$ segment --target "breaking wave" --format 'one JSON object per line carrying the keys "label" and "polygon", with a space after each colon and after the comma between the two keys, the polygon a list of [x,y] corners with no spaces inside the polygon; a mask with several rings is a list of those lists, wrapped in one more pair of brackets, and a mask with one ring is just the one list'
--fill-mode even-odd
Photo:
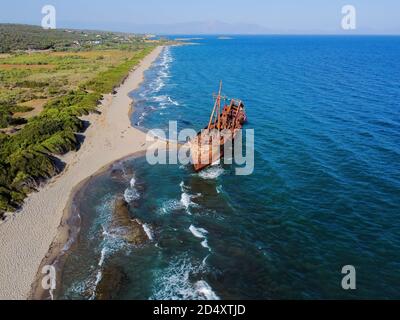
{"label": "breaking wave", "polygon": [[136,181],[137,180],[133,177],[130,181],[130,185],[124,192],[124,198],[127,203],[130,203],[140,198],[140,194],[138,192],[135,187]]}
{"label": "breaking wave", "polygon": [[153,292],[150,298],[152,300],[219,300],[218,295],[213,290],[209,284],[204,280],[194,281],[190,279],[195,276],[199,277],[204,270],[204,265],[196,265],[186,258],[176,260],[171,263],[167,267],[156,272],[155,277],[155,281],[153,285]]}
{"label": "breaking wave", "polygon": [[219,177],[224,174],[224,169],[219,165],[215,165],[217,166],[212,166],[202,171],[198,174],[202,179],[209,180],[213,180],[218,178]]}
{"label": "breaking wave", "polygon": [[99,260],[96,267],[92,270],[91,274],[88,278],[74,282],[67,292],[81,296],[86,296],[90,300],[95,300],[95,292],[98,285],[102,279],[103,274],[102,272],[103,268],[107,261],[107,259],[115,253],[123,249],[129,254],[129,249],[126,242],[111,231],[107,231],[106,226],[103,226],[102,239],[98,247],[99,255]]}
{"label": "breaking wave", "polygon": [[182,208],[181,202],[177,200],[166,200],[168,201],[164,201],[161,207],[158,211],[161,214],[168,214],[174,211]]}
{"label": "breaking wave", "polygon": [[160,91],[165,85],[165,79],[170,77],[169,72],[170,64],[173,60],[169,48],[165,48],[160,58],[158,64],[157,62],[156,67],[158,67],[157,76],[154,80],[150,85],[151,88],[154,94]]}
{"label": "breaking wave", "polygon": [[152,98],[152,102],[153,101],[157,103],[162,107],[165,107],[169,105],[173,105],[178,106],[180,105],[177,101],[173,100],[170,96],[166,95],[159,95],[161,96],[156,96]]}
{"label": "breaking wave", "polygon": [[212,289],[210,285],[205,281],[203,280],[201,280],[195,283],[195,289],[197,293],[205,298],[205,300],[220,300],[220,299]]}
{"label": "breaking wave", "polygon": [[202,228],[196,228],[195,226],[191,225],[189,229],[195,237],[203,239],[207,237],[208,231]]}
{"label": "breaking wave", "polygon": [[154,235],[152,230],[149,225],[145,224],[142,225],[145,232],[149,240],[152,241],[154,240]]}
{"label": "breaking wave", "polygon": [[145,122],[146,118],[156,111],[159,112],[172,106],[180,106],[179,102],[169,95],[162,92],[163,88],[169,83],[169,78],[171,78],[170,71],[170,66],[173,61],[173,58],[170,51],[170,48],[165,48],[150,70],[151,75],[145,83],[137,92],[135,98],[135,111],[132,120],[137,126],[145,126]]}
{"label": "breaking wave", "polygon": [[192,215],[191,211],[190,213],[190,208],[193,207],[198,207],[198,205],[191,200],[200,196],[200,194],[195,195],[188,193],[188,189],[189,190],[185,185],[183,181],[180,184],[182,195],[181,193],[181,198],[180,202],[183,207],[189,215]]}
{"label": "breaking wave", "polygon": [[203,240],[201,243],[202,247],[203,247],[207,249],[211,252],[211,249],[208,244],[208,238],[207,240],[208,231],[202,228],[198,228],[192,225],[188,228],[191,232],[196,238],[203,239]]}

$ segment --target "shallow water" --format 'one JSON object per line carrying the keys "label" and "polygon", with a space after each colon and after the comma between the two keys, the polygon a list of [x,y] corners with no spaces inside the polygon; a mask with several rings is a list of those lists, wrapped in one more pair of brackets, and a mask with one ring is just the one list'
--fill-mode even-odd
{"label": "shallow water", "polygon": [[[255,129],[255,173],[245,177],[235,176],[233,167],[218,165],[197,175],[187,166],[149,166],[143,157],[115,164],[109,171],[93,179],[81,192],[76,203],[82,218],[81,236],[65,265],[61,298],[91,298],[103,265],[110,265],[122,268],[126,278],[115,298],[144,299],[176,299],[381,298],[399,298],[400,278],[400,144],[400,37],[282,37],[237,37],[231,40],[218,40],[212,36],[199,41],[200,45],[167,48],[148,72],[144,84],[132,94],[136,102],[132,123],[145,128],[168,128],[168,120],[178,120],[179,128],[201,129],[207,121],[212,104],[211,93],[217,90],[219,80],[224,79],[224,92],[243,99],[246,105],[249,121],[246,127]],[[131,214],[145,223],[147,232],[153,240],[141,248],[132,247],[107,232],[115,196],[123,196],[129,201]],[[354,265],[357,270],[357,291],[344,291],[341,287],[341,268],[346,265]],[[123,174],[115,176],[115,170],[122,170]]]}

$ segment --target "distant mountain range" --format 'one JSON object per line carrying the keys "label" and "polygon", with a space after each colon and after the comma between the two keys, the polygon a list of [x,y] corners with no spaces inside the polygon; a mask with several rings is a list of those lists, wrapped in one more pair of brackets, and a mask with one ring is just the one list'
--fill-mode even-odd
{"label": "distant mountain range", "polygon": [[257,24],[245,23],[231,23],[214,20],[209,21],[204,21],[164,24],[137,24],[133,22],[112,22],[90,23],[88,22],[82,23],[70,21],[60,21],[59,27],[65,27],[77,29],[105,30],[117,32],[139,33],[144,34],[173,35],[236,35],[279,34],[322,34],[331,35],[336,34],[340,35],[363,34],[399,34],[397,30],[385,30],[385,32],[371,28],[359,27],[353,31],[345,31],[341,29],[339,24],[331,29],[317,30],[300,30],[268,28]]}
{"label": "distant mountain range", "polygon": [[118,22],[120,21],[108,22],[104,21],[100,22],[81,22],[66,20],[60,20],[57,25],[58,28],[67,28],[83,30],[100,30],[118,32],[165,35],[250,35],[273,34],[302,34],[306,35],[309,34],[332,35],[336,34],[340,35],[363,34],[380,34],[397,35],[400,33],[394,28],[388,29],[383,32],[374,28],[360,27],[353,31],[345,31],[341,29],[339,23],[337,26],[330,29],[301,30],[277,28],[270,28],[256,24],[248,23],[226,22],[215,20],[190,22],[162,24],[141,24],[133,22]]}
{"label": "distant mountain range", "polygon": [[256,24],[229,23],[218,21],[197,21],[199,22],[180,23],[164,25],[138,25],[132,26],[135,32],[142,32],[146,30],[151,33],[164,34],[234,34],[261,34],[270,33],[271,30]]}
{"label": "distant mountain range", "polygon": [[187,34],[194,34],[198,35],[211,34],[267,34],[272,32],[272,31],[262,26],[256,24],[238,23],[228,23],[214,20],[212,21],[202,21],[182,23],[164,24],[146,24],[124,23],[126,22],[108,24],[106,23],[85,25],[87,24],[65,21],[60,23],[60,27],[68,27],[78,29],[89,29],[106,30],[139,33],[146,33],[170,35]]}

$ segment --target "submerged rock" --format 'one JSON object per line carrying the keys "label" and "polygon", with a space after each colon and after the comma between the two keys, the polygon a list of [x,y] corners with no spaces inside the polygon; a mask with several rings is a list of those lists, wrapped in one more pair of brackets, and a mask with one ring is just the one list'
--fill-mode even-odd
{"label": "submerged rock", "polygon": [[119,198],[115,201],[115,205],[112,217],[111,228],[122,238],[128,242],[135,245],[140,245],[144,244],[149,241],[149,239],[143,227],[143,224],[137,219],[131,219],[129,213],[128,204],[123,198]]}
{"label": "submerged rock", "polygon": [[128,278],[120,267],[112,266],[113,265],[105,267],[102,271],[102,275],[101,279],[97,285],[94,296],[95,296],[95,300],[109,300],[116,299],[120,291],[124,281]]}
{"label": "submerged rock", "polygon": [[123,180],[125,178],[124,175],[124,171],[121,169],[113,169],[110,174],[113,179],[118,180]]}

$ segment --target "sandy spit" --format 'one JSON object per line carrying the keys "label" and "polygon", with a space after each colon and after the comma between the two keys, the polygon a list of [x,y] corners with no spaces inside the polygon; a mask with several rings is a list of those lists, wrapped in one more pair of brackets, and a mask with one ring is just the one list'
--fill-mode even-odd
{"label": "sandy spit", "polygon": [[63,224],[63,212],[68,205],[71,194],[83,182],[111,163],[129,155],[145,151],[147,147],[146,134],[139,130],[132,127],[128,116],[132,107],[132,101],[128,96],[129,92],[137,88],[143,80],[144,73],[156,59],[162,51],[164,47],[157,47],[131,72],[126,80],[117,90],[115,95],[106,95],[99,108],[100,114],[92,114],[83,118],[91,123],[84,134],[85,140],[79,151],[70,153],[61,159],[67,164],[64,171],[28,197],[21,211],[14,215],[6,222],[0,225],[0,299],[28,299],[31,287],[42,260],[48,252],[49,248],[58,235],[58,227]]}

